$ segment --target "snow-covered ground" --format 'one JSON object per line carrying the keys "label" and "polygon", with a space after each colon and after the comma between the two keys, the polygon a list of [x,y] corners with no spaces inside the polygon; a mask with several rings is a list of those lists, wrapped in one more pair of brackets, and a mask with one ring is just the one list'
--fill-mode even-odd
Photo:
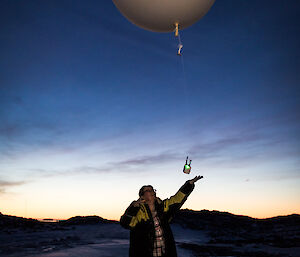
{"label": "snow-covered ground", "polygon": [[[58,227],[54,229],[49,226],[48,230],[43,229],[39,230],[28,230],[12,229],[0,232],[1,248],[0,256],[21,257],[28,257],[32,256],[37,257],[91,257],[111,257],[115,256],[119,257],[128,256],[129,240],[129,231],[124,229],[118,224],[102,224],[98,225],[86,225],[68,226],[62,229]],[[173,228],[175,238],[178,243],[200,243],[207,240],[204,234],[198,231],[187,230],[178,225],[174,225]],[[195,257],[190,250],[178,247],[179,256]]]}
{"label": "snow-covered ground", "polygon": [[[49,225],[49,228],[31,229],[8,229],[0,231],[0,256],[11,257],[108,257],[127,257],[129,245],[129,231],[124,229],[118,224],[100,224],[96,225],[83,225],[61,226]],[[172,227],[177,245],[178,255],[180,257],[215,256],[249,256],[258,257],[285,256],[300,257],[300,247],[284,248],[278,248],[261,244],[252,244],[242,245],[231,243],[229,244],[211,243],[211,239],[205,231],[188,229],[173,223]]]}

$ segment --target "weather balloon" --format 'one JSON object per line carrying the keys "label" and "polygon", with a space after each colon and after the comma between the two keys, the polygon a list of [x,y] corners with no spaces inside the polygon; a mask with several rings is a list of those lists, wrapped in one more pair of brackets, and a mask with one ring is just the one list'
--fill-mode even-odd
{"label": "weather balloon", "polygon": [[144,29],[156,32],[169,32],[181,30],[190,26],[203,17],[209,10],[215,1],[216,0],[113,0],[114,4],[127,19],[136,25]]}

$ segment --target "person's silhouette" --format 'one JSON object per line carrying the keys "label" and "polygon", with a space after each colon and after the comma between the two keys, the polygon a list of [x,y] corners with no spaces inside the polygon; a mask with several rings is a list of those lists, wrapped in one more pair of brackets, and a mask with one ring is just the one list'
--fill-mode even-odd
{"label": "person's silhouette", "polygon": [[196,176],[195,178],[187,181],[179,190],[175,195],[167,199],[162,200],[156,196],[156,190],[150,185],[143,186],[139,191],[139,199],[132,202],[123,215],[121,216],[120,223],[123,227],[130,230],[130,240],[129,257],[153,257],[157,256],[170,257],[176,257],[177,255],[174,238],[169,223],[173,217],[176,211],[178,211],[184,203],[191,192],[193,191],[195,182],[202,178],[201,176]]}

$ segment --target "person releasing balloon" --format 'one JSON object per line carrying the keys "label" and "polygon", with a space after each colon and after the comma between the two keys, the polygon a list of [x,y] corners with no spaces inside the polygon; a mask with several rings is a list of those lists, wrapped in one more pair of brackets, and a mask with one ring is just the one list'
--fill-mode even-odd
{"label": "person releasing balloon", "polygon": [[196,182],[201,179],[201,176],[197,176],[189,180],[172,196],[163,200],[156,196],[156,191],[152,185],[145,185],[140,188],[139,193],[139,199],[131,203],[120,218],[120,225],[124,228],[130,230],[130,234],[129,257],[177,257],[176,243],[175,242],[172,230],[169,224],[176,214],[180,209],[194,189]]}

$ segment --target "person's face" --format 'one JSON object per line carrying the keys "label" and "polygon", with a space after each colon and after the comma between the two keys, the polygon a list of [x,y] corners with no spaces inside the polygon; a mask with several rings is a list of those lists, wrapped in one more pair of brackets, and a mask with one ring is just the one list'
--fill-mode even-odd
{"label": "person's face", "polygon": [[141,197],[147,202],[154,202],[155,198],[156,198],[156,194],[152,187],[145,187],[143,192],[144,192],[143,196]]}

